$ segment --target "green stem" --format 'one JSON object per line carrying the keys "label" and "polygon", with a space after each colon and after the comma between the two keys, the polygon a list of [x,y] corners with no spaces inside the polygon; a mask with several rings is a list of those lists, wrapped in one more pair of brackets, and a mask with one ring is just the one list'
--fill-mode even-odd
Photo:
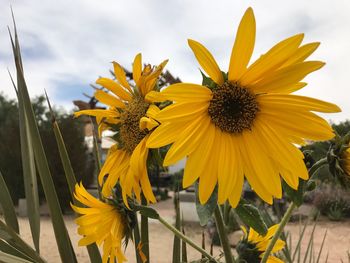
{"label": "green stem", "polygon": [[221,210],[218,204],[217,206],[214,213],[216,224],[222,247],[224,252],[225,260],[226,263],[234,263],[230,245],[228,239],[227,232],[225,228],[225,227]]}
{"label": "green stem", "polygon": [[[148,221],[148,217],[143,215],[141,215],[141,240],[143,253],[144,253],[147,259],[147,263],[150,263],[149,248],[149,236]],[[147,204],[147,202],[144,196],[142,194],[141,197],[141,204],[146,206]]]}
{"label": "green stem", "polygon": [[142,262],[140,257],[138,249],[138,245],[140,244],[140,235],[137,216],[136,214],[136,219],[135,219],[136,221],[134,231],[133,229],[134,235],[134,242],[136,258],[137,263],[141,263]]}
{"label": "green stem", "polygon": [[203,255],[204,255],[211,261],[209,262],[217,263],[217,262],[214,257],[213,257],[207,252],[199,246],[181,232],[166,221],[161,217],[159,215],[158,220],[159,222],[163,224],[166,228],[173,232],[174,234],[180,238],[189,245],[191,246]]}
{"label": "green stem", "polygon": [[296,205],[292,202],[288,208],[281,221],[276,232],[275,233],[273,237],[269,243],[262,259],[261,263],[266,263],[272,251],[275,244],[279,238],[285,226],[288,222]]}
{"label": "green stem", "polygon": [[327,164],[327,158],[325,158],[327,157],[323,158],[318,161],[310,168],[308,172],[309,172],[309,174],[310,180],[316,172],[324,165]]}

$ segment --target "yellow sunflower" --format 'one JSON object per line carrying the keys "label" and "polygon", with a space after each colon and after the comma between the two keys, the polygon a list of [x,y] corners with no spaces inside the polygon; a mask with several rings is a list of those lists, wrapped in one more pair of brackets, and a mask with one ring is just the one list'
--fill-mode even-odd
{"label": "yellow sunflower", "polygon": [[[246,230],[243,226],[242,229],[244,233],[243,239],[239,243],[236,248],[239,255],[239,259],[245,262],[254,263],[259,263],[265,252],[270,241],[274,235],[279,225],[278,224],[269,228],[267,233],[264,237],[260,235],[253,229],[251,227],[248,234]],[[280,239],[278,239],[273,248],[271,252],[272,254],[277,252],[283,249],[286,243]],[[269,256],[267,262],[268,263],[283,263],[282,260],[274,256]]]}
{"label": "yellow sunflower", "polygon": [[79,246],[86,246],[95,243],[100,246],[103,242],[103,252],[102,263],[115,262],[115,258],[119,262],[127,261],[122,251],[122,241],[126,235],[126,219],[118,210],[115,206],[98,200],[86,191],[82,184],[77,184],[75,188],[74,198],[87,207],[82,207],[71,205],[75,212],[83,215],[76,219],[76,221],[79,226],[78,233],[84,237],[79,240]]}
{"label": "yellow sunflower", "polygon": [[103,185],[102,194],[106,197],[110,196],[113,188],[119,180],[123,193],[124,202],[127,204],[127,196],[131,197],[134,193],[139,201],[140,197],[141,189],[148,202],[156,202],[149,180],[146,165],[149,149],[145,146],[151,132],[158,124],[153,118],[160,108],[144,99],[148,93],[156,88],[158,78],[166,64],[167,60],[163,62],[157,67],[152,67],[148,64],[142,68],[142,59],[141,54],[137,54],[134,60],[133,67],[133,79],[136,85],[132,86],[127,80],[125,70],[118,63],[114,62],[113,63],[116,80],[105,78],[100,78],[95,82],[111,92],[111,94],[101,90],[97,90],[94,96],[100,102],[108,106],[108,109],[103,109],[83,110],[75,113],[75,116],[86,115],[95,116],[99,127],[99,134],[106,129],[116,132],[113,137],[117,142],[109,151],[105,162],[98,178],[100,185]]}
{"label": "yellow sunflower", "polygon": [[303,161],[303,154],[294,144],[304,144],[306,139],[317,140],[328,140],[334,136],[332,127],[313,112],[339,112],[340,110],[336,105],[308,97],[290,94],[306,85],[302,80],[306,75],[322,67],[325,63],[317,61],[303,61],[318,47],[319,43],[302,44],[303,34],[293,36],[278,43],[253,63],[248,66],[254,47],[256,26],[253,10],[248,8],[240,23],[231,55],[228,74],[222,72],[210,52],[201,44],[193,40],[188,41],[200,65],[210,78],[206,78],[203,85],[184,83],[171,85],[160,92],[150,92],[145,98],[155,102],[170,100],[174,101],[173,105],[166,107],[157,114],[156,118],[161,124],[155,129],[147,140],[146,147],[154,148],[173,143],[164,160],[164,166],[171,165],[188,156],[183,179],[183,187],[191,186],[199,177],[199,201],[205,204],[218,182],[218,201],[223,204],[227,199],[234,208],[237,204],[241,195],[244,176],[258,195],[265,201],[271,204],[274,197],[281,198],[282,194],[280,175],[293,189],[297,189],[299,178],[308,179],[308,173]]}

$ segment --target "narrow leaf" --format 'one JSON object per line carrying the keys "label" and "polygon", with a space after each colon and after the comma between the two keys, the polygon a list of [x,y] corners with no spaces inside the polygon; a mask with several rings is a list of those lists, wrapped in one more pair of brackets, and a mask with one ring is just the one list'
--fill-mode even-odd
{"label": "narrow leaf", "polygon": [[27,213],[31,230],[33,242],[35,247],[38,252],[40,251],[40,222],[39,199],[37,179],[37,176],[32,142],[28,125],[28,121],[22,100],[22,96],[17,92],[19,112],[19,125],[20,131],[21,153],[22,160],[23,174],[25,193],[27,208]]}
{"label": "narrow leaf", "polygon": [[[78,204],[73,195],[76,183],[77,183],[75,175],[68,154],[62,135],[60,129],[53,112],[51,106],[51,104],[47,95],[46,90],[45,92],[46,98],[48,103],[51,115],[53,129],[58,148],[63,167],[70,192],[73,203],[76,205]],[[91,263],[92,262],[102,262],[101,256],[96,244],[87,245],[87,248]]]}
{"label": "narrow leaf", "polygon": [[17,76],[17,86],[19,95],[22,99],[28,122],[29,131],[33,145],[33,150],[35,158],[36,164],[49,208],[57,244],[61,258],[63,262],[77,262],[72,246],[67,230],[65,226],[60,206],[49,168],[47,160],[41,139],[28,92],[22,69],[20,52],[16,29],[15,30],[15,37],[16,41],[14,44],[11,32],[10,34],[16,66]]}
{"label": "narrow leaf", "polygon": [[33,259],[28,256],[24,253],[20,251],[20,250],[13,246],[9,243],[4,241],[5,240],[0,239],[0,251],[1,251],[8,254],[25,259],[31,261],[33,261]]}
{"label": "narrow leaf", "polygon": [[7,226],[4,222],[0,220],[0,230],[1,228],[0,234],[0,238],[5,240],[22,252],[31,258],[35,260],[35,262],[42,263],[46,261],[40,257],[40,256],[34,249],[21,239],[21,237],[11,228]]}
{"label": "narrow leaf", "polygon": [[32,263],[32,262],[19,257],[14,256],[3,252],[1,250],[0,253],[0,262],[13,263]]}
{"label": "narrow leaf", "polygon": [[322,241],[320,249],[318,253],[318,257],[317,258],[316,263],[319,263],[320,259],[320,257],[322,253],[323,248],[327,234],[327,230],[326,230]]}
{"label": "narrow leaf", "polygon": [[2,175],[1,170],[0,173],[0,204],[2,208],[3,213],[6,224],[12,228],[15,232],[19,233],[19,227],[17,218],[11,196]]}

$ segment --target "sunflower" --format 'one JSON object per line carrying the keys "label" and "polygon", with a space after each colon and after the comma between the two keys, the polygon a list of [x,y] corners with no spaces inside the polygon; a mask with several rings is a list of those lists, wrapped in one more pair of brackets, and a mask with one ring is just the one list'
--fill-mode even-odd
{"label": "sunflower", "polygon": [[325,63],[318,61],[304,61],[318,47],[319,43],[301,45],[303,34],[293,36],[278,43],[253,63],[248,66],[254,47],[256,26],[253,10],[248,8],[240,23],[231,55],[228,74],[222,72],[210,52],[201,44],[193,40],[187,41],[202,68],[210,77],[204,76],[203,85],[184,83],[171,85],[160,92],[150,92],[145,98],[155,102],[173,100],[173,104],[161,110],[155,118],[160,123],[147,140],[146,147],[155,148],[168,144],[172,144],[164,160],[164,166],[173,164],[188,156],[184,172],[183,187],[191,186],[199,177],[199,199],[202,204],[207,201],[218,182],[218,201],[223,204],[227,199],[234,208],[239,201],[245,176],[256,193],[265,201],[271,204],[274,197],[281,198],[282,194],[280,175],[292,188],[297,189],[299,178],[308,179],[308,172],[303,161],[303,155],[296,145],[304,144],[306,139],[317,140],[328,140],[334,136],[333,130],[325,120],[318,116],[313,112],[339,112],[340,110],[336,105],[308,97],[290,94],[306,85],[302,80],[307,74],[321,68]]}
{"label": "sunflower", "polygon": [[77,184],[75,188],[74,198],[87,207],[80,207],[75,205],[71,205],[74,211],[83,215],[76,219],[76,222],[79,226],[78,233],[84,237],[79,240],[79,246],[86,246],[95,243],[100,246],[103,242],[103,256],[102,261],[103,263],[112,262],[117,258],[117,262],[124,262],[126,259],[122,251],[122,241],[126,236],[126,230],[127,232],[126,223],[127,221],[125,216],[119,212],[116,206],[100,201],[87,192],[82,184]]}
{"label": "sunflower", "polygon": [[[240,259],[244,262],[255,263],[259,263],[265,252],[270,241],[274,235],[278,227],[278,224],[269,228],[267,233],[264,237],[260,235],[253,229],[251,227],[248,234],[246,230],[243,226],[242,228],[244,235],[242,239],[238,244],[236,248]],[[272,254],[277,252],[283,249],[286,243],[280,239],[278,239],[273,248],[271,252]],[[268,263],[283,263],[282,260],[274,256],[269,256],[267,262]]]}
{"label": "sunflower", "polygon": [[105,162],[98,176],[99,184],[103,185],[102,194],[106,197],[110,196],[114,187],[119,180],[123,193],[124,202],[127,204],[127,196],[131,197],[134,193],[139,201],[140,197],[141,189],[148,202],[155,202],[156,200],[149,181],[146,164],[149,150],[146,146],[147,140],[152,131],[158,124],[153,118],[160,108],[144,99],[148,93],[156,88],[158,78],[166,64],[167,60],[163,62],[157,67],[152,67],[148,64],[142,68],[142,59],[141,54],[137,54],[134,60],[133,67],[133,79],[135,82],[135,86],[131,86],[127,80],[125,71],[118,63],[114,62],[113,63],[116,80],[105,78],[100,78],[95,82],[108,90],[113,94],[101,90],[97,90],[94,95],[98,101],[108,106],[108,109],[103,109],[83,110],[75,113],[75,116],[86,115],[95,116],[99,127],[99,135],[104,130],[110,130],[116,133],[113,137],[117,142],[109,151]]}

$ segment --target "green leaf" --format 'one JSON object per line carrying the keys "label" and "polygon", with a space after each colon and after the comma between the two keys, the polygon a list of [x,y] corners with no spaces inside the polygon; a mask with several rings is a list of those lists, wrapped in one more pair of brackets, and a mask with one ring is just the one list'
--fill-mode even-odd
{"label": "green leaf", "polygon": [[0,238],[4,240],[10,244],[18,250],[25,254],[36,262],[41,263],[45,263],[46,261],[40,257],[40,256],[34,249],[21,239],[21,238],[13,229],[8,226],[2,221],[0,219]]}
{"label": "green leaf", "polygon": [[11,241],[10,243],[3,241],[5,240],[0,239],[0,251],[17,257],[22,258],[26,260],[32,261],[33,259],[28,256],[15,247],[11,245]]}
{"label": "green leaf", "polygon": [[282,186],[288,198],[290,198],[295,204],[298,207],[303,203],[303,199],[305,190],[306,181],[302,179],[299,179],[299,182],[298,189],[296,190],[292,188],[284,181],[282,182]]}
{"label": "green leaf", "polygon": [[200,70],[202,77],[202,85],[207,87],[211,89],[215,88],[216,87],[216,83],[209,77],[208,77]]}
{"label": "green leaf", "polygon": [[[52,121],[52,125],[59,152],[68,185],[73,203],[78,206],[78,204],[76,200],[73,195],[76,183],[77,183],[75,175],[68,154],[59,126],[56,120],[49,100],[46,91],[45,92],[46,98],[48,103],[51,115]],[[87,245],[87,248],[91,263],[92,262],[102,262],[101,256],[96,244]]]}
{"label": "green leaf", "polygon": [[135,211],[139,211],[141,215],[145,216],[149,218],[155,219],[159,219],[159,215],[157,211],[154,209],[153,208],[141,205],[135,205],[134,207]]}
{"label": "green leaf", "polygon": [[216,187],[206,204],[202,205],[199,200],[198,195],[198,183],[195,183],[196,207],[197,213],[200,221],[200,225],[203,226],[207,225],[208,222],[211,217],[212,219],[212,216],[214,212],[217,205],[217,189]]}
{"label": "green leaf", "polygon": [[16,26],[15,29],[15,43],[10,32],[11,43],[13,48],[13,52],[15,60],[17,75],[17,83],[18,93],[23,103],[23,107],[27,116],[30,138],[31,136],[33,150],[36,164],[49,208],[56,240],[61,258],[62,262],[77,262],[71,242],[66,228],[64,222],[60,206],[57,195],[51,175],[48,164],[35,118],[34,112],[31,103],[23,73],[23,69],[21,61],[20,49],[17,35]]}
{"label": "green leaf", "polygon": [[260,212],[256,207],[245,200],[241,199],[239,203],[235,209],[235,211],[244,224],[252,228],[261,235],[265,236],[268,230],[266,225]]}
{"label": "green leaf", "polygon": [[19,257],[14,256],[3,252],[1,250],[0,253],[0,262],[13,263],[32,263],[32,262]]}
{"label": "green leaf", "polygon": [[6,184],[3,178],[1,171],[0,172],[0,204],[2,208],[3,213],[6,224],[12,228],[12,229],[18,233],[19,233],[19,227],[17,218],[12,200]]}
{"label": "green leaf", "polygon": [[33,242],[35,247],[38,252],[40,251],[40,222],[39,199],[36,169],[32,143],[26,113],[23,104],[22,98],[19,94],[15,84],[13,81],[11,74],[10,75],[11,79],[17,95],[19,108],[19,125],[20,131],[21,153],[22,160],[23,174],[25,193],[27,208],[27,213],[31,230]]}

